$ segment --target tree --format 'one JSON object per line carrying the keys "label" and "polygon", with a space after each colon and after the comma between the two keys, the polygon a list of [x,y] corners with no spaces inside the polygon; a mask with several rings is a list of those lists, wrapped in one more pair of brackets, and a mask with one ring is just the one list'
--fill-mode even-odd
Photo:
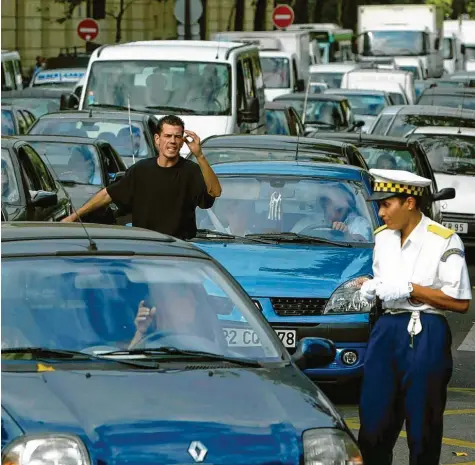
{"label": "tree", "polygon": [[267,0],[255,0],[254,5],[255,9],[254,18],[254,31],[266,31],[266,14]]}
{"label": "tree", "polygon": [[[115,42],[118,43],[122,40],[122,32],[121,28],[124,15],[126,12],[137,0],[120,0],[118,8],[117,7],[113,10],[106,10],[106,15],[115,19],[116,25],[116,33]],[[70,19],[71,19],[77,7],[78,7],[83,3],[88,3],[88,0],[53,0],[57,3],[67,6],[66,12],[64,16],[55,21],[61,24]],[[160,2],[163,0],[156,0],[155,1]]]}

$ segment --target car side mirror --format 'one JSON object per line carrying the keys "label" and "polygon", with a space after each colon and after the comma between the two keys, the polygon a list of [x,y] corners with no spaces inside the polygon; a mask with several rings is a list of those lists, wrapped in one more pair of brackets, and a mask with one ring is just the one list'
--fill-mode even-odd
{"label": "car side mirror", "polygon": [[79,106],[79,98],[73,93],[66,93],[61,95],[60,100],[60,111],[68,110],[73,109],[77,109]]}
{"label": "car side mirror", "polygon": [[446,200],[453,199],[456,197],[456,192],[454,188],[444,188],[439,191],[433,194],[432,199],[434,201]]}
{"label": "car side mirror", "polygon": [[466,51],[466,46],[463,44],[461,44],[461,54],[465,55]]}
{"label": "car side mirror", "polygon": [[303,92],[305,89],[305,83],[303,79],[298,79],[296,83],[296,91],[299,92]]}
{"label": "car side mirror", "polygon": [[37,207],[46,208],[51,207],[57,204],[58,200],[57,194],[55,192],[41,191],[37,191],[35,195],[31,198],[31,202],[33,206]]}
{"label": "car side mirror", "polygon": [[297,366],[303,371],[306,367],[323,367],[333,362],[336,356],[336,348],[333,342],[327,339],[312,337],[309,337],[299,340],[295,353],[292,355],[292,359]]}
{"label": "car side mirror", "polygon": [[124,177],[125,175],[125,171],[120,171],[122,172],[110,173],[108,175],[108,179],[109,183],[112,183],[118,181]]}
{"label": "car side mirror", "polygon": [[260,114],[259,101],[255,96],[246,100],[246,106],[244,110],[239,110],[239,121],[243,123],[258,123],[260,119]]}

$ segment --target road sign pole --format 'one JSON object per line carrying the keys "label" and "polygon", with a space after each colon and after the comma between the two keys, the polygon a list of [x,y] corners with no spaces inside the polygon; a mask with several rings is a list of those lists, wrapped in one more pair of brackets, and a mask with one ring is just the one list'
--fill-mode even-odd
{"label": "road sign pole", "polygon": [[185,0],[185,40],[191,40],[191,35],[190,6],[190,0]]}

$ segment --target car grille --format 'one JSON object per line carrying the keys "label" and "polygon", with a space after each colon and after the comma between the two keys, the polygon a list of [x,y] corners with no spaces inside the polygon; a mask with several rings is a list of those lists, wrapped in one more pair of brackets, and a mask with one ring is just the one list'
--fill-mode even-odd
{"label": "car grille", "polygon": [[451,222],[449,221],[456,222],[475,222],[475,215],[473,214],[457,213],[442,213],[443,221]]}
{"label": "car grille", "polygon": [[313,316],[322,314],[327,301],[327,299],[315,298],[271,298],[271,303],[276,314],[280,316]]}

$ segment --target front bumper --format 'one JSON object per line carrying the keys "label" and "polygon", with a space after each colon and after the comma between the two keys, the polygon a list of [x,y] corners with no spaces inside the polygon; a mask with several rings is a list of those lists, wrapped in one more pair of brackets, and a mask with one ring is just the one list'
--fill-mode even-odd
{"label": "front bumper", "polygon": [[[337,348],[337,355],[332,363],[324,367],[306,369],[304,373],[311,379],[319,382],[334,383],[340,383],[359,378],[362,374],[365,354],[370,332],[370,317],[368,313],[339,314],[307,316],[279,316],[275,311],[270,298],[259,298],[253,297],[253,300],[258,301],[265,317],[276,331],[283,330],[296,330],[297,340],[307,337],[320,337],[332,340]],[[287,347],[289,354],[295,353],[295,348]]]}

